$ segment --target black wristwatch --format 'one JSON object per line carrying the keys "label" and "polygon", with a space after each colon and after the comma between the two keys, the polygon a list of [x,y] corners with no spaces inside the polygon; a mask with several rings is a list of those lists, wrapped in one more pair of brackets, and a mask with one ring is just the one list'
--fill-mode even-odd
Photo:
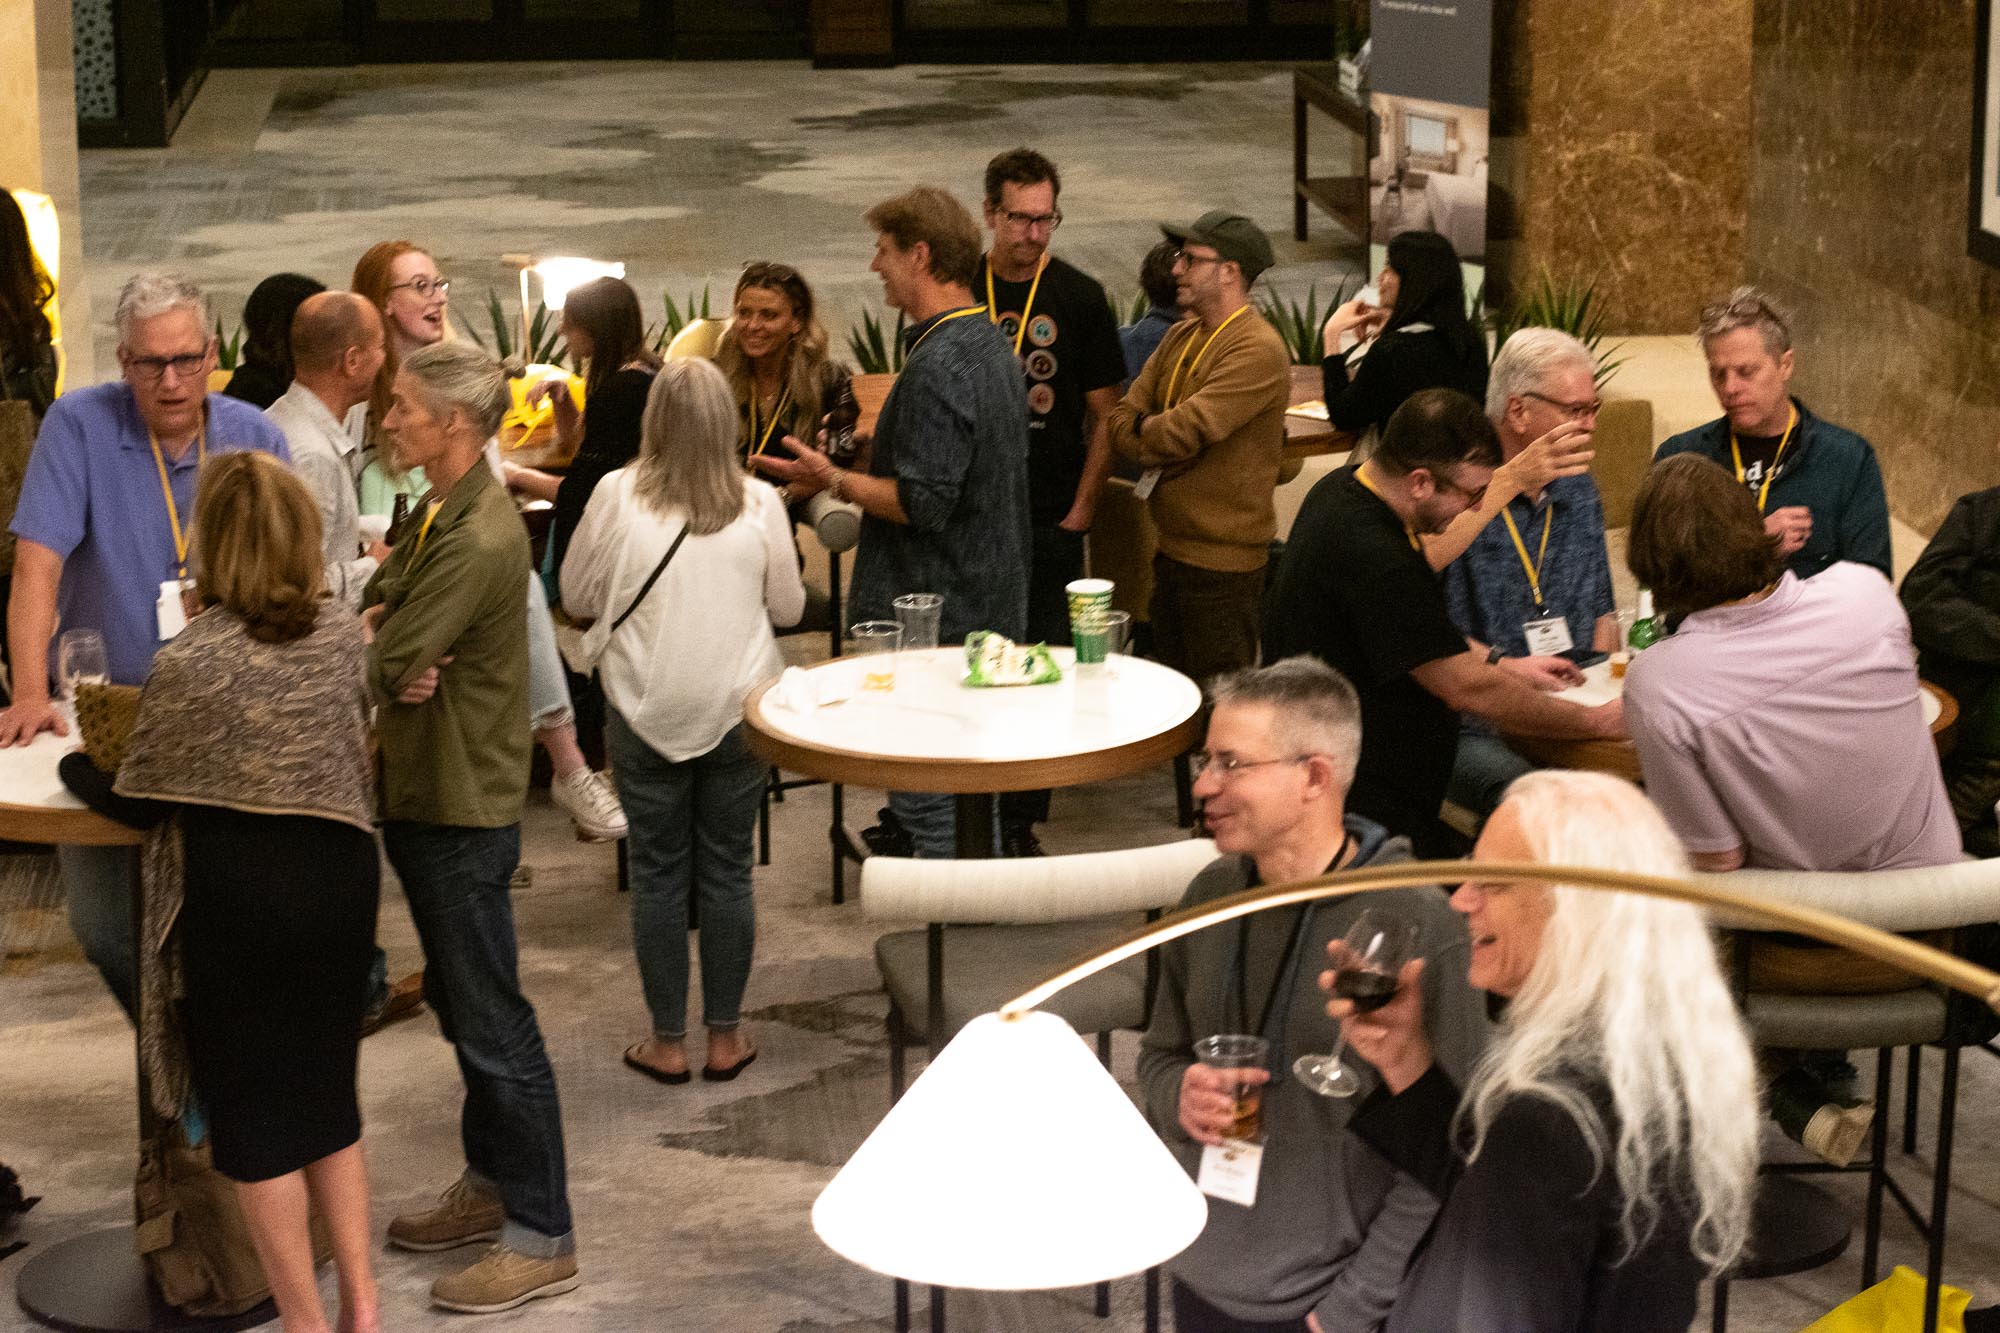
{"label": "black wristwatch", "polygon": [[1487,665],[1498,665],[1504,657],[1503,649],[1497,645],[1489,648],[1486,659]]}

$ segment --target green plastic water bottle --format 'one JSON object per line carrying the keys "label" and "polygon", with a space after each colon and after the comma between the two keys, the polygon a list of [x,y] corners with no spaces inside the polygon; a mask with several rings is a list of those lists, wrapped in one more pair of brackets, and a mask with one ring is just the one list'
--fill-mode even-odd
{"label": "green plastic water bottle", "polygon": [[1641,589],[1638,596],[1637,616],[1629,633],[1628,642],[1631,651],[1635,654],[1656,643],[1662,636],[1660,627],[1654,611],[1651,590]]}

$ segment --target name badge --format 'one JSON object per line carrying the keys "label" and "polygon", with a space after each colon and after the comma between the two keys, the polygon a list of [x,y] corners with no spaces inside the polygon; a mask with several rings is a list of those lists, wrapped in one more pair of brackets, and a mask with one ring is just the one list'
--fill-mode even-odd
{"label": "name badge", "polygon": [[1206,1195],[1248,1208],[1254,1206],[1261,1167],[1262,1145],[1248,1141],[1227,1141],[1220,1145],[1211,1145],[1204,1148],[1196,1182],[1199,1190]]}
{"label": "name badge", "polygon": [[187,624],[183,582],[179,578],[162,582],[159,586],[159,594],[156,603],[156,613],[158,640],[164,642],[171,640],[184,630]]}
{"label": "name badge", "polygon": [[1160,478],[1162,469],[1156,467],[1146,470],[1134,484],[1133,493],[1136,498],[1142,501],[1146,500],[1154,490]]}
{"label": "name badge", "polygon": [[1574,646],[1566,619],[1559,615],[1524,621],[1523,629],[1529,656],[1555,656],[1570,652]]}

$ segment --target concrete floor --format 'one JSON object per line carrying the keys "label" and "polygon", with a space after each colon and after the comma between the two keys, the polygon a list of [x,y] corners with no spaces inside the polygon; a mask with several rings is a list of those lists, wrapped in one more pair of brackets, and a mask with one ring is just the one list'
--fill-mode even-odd
{"label": "concrete floor", "polygon": [[[1058,246],[1124,297],[1157,218],[1188,218],[1217,203],[1242,207],[1275,235],[1274,291],[1297,298],[1349,269],[1322,218],[1305,246],[1289,240],[1289,77],[1276,66],[1088,67],[811,72],[802,65],[652,64],[216,72],[169,150],[85,155],[87,278],[104,318],[127,271],[144,263],[177,262],[214,291],[229,323],[253,282],[276,268],[300,268],[338,286],[368,243],[407,234],[433,247],[459,282],[457,312],[480,321],[486,287],[509,290],[500,253],[534,249],[625,259],[651,314],[662,289],[726,288],[743,259],[766,255],[799,262],[822,288],[835,337],[879,299],[858,214],[873,199],[925,179],[973,199],[985,157],[1021,141],[1043,147],[1069,174]],[[856,1330],[888,1327],[888,1285],[826,1252],[808,1227],[810,1201],[886,1108],[886,1058],[871,947],[883,927],[827,899],[827,790],[797,792],[775,813],[773,865],[758,872],[759,951],[747,1003],[763,1056],[737,1083],[664,1089],[619,1067],[619,1051],[646,1030],[610,848],[575,844],[563,819],[538,799],[523,844],[535,881],[516,897],[524,986],[539,1008],[561,1087],[585,1282],[576,1294],[491,1319],[492,1326],[594,1330]],[[0,1329],[26,1326],[11,1298],[14,1276],[37,1248],[128,1214],[133,1116],[131,1037],[115,1007],[45,915],[5,934],[32,945],[0,970],[0,1153],[45,1200],[18,1232],[30,1250],[0,1263]],[[361,1071],[378,1220],[426,1201],[456,1173],[457,1069],[425,1016],[369,1040]],[[1965,1066],[1948,1274],[1986,1304],[2000,1299],[2000,1062],[1973,1054]],[[1061,795],[1045,841],[1054,853],[1146,844],[1177,836],[1165,771]],[[1794,1331],[1855,1290],[1857,1255],[1817,1272],[1734,1289],[1733,1328]],[[954,1300],[960,1328],[1099,1330],[1082,1292]],[[1656,426],[1707,417],[1699,366],[1668,341],[1623,373],[1657,401]],[[459,1326],[424,1306],[429,1281],[472,1255],[383,1255],[380,1272],[391,1329]],[[415,937],[392,877],[385,882],[382,937],[397,967],[417,965]],[[1110,1328],[1140,1328],[1138,1283],[1117,1289]],[[1886,1260],[1919,1263],[1921,1250],[1906,1226],[1889,1225]],[[849,823],[866,823],[878,800],[852,792]],[[1134,1040],[1119,1038],[1114,1066],[1129,1075]],[[1860,1182],[1838,1181],[1837,1193],[1858,1206]],[[108,329],[99,329],[100,367],[111,367]]]}

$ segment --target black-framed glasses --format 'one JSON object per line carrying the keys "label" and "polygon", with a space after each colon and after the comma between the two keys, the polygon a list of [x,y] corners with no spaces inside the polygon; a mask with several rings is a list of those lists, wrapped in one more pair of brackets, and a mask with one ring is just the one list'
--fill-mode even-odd
{"label": "black-framed glasses", "polygon": [[1051,231],[1059,227],[1063,219],[1062,213],[1058,210],[1043,214],[1033,214],[1010,210],[1001,210],[998,215],[1003,220],[1013,225],[1026,229],[1044,227]]}
{"label": "black-framed glasses", "polygon": [[1532,391],[1523,391],[1522,396],[1542,402],[1554,408],[1565,417],[1573,421],[1582,421],[1596,416],[1602,411],[1603,403],[1601,399],[1594,399],[1583,402],[1566,402]]}
{"label": "black-framed glasses", "polygon": [[1314,755],[1306,753],[1261,760],[1249,760],[1230,752],[1210,752],[1197,750],[1188,755],[1191,777],[1198,776],[1205,772],[1212,772],[1220,781],[1227,782],[1245,770],[1273,765],[1300,763],[1312,759]]}
{"label": "black-framed glasses", "polygon": [[161,380],[170,369],[178,379],[186,379],[203,372],[209,353],[204,352],[162,357],[127,355],[123,361],[126,368],[148,382]]}
{"label": "black-framed glasses", "polygon": [[1221,255],[1196,255],[1184,249],[1177,249],[1174,253],[1172,262],[1173,266],[1185,265],[1191,269],[1205,263],[1218,263],[1223,262]]}
{"label": "black-framed glasses", "polygon": [[428,278],[419,278],[408,282],[393,284],[387,290],[408,289],[414,291],[420,298],[427,299],[433,295],[446,296],[451,288],[451,280],[440,278],[434,281]]}

